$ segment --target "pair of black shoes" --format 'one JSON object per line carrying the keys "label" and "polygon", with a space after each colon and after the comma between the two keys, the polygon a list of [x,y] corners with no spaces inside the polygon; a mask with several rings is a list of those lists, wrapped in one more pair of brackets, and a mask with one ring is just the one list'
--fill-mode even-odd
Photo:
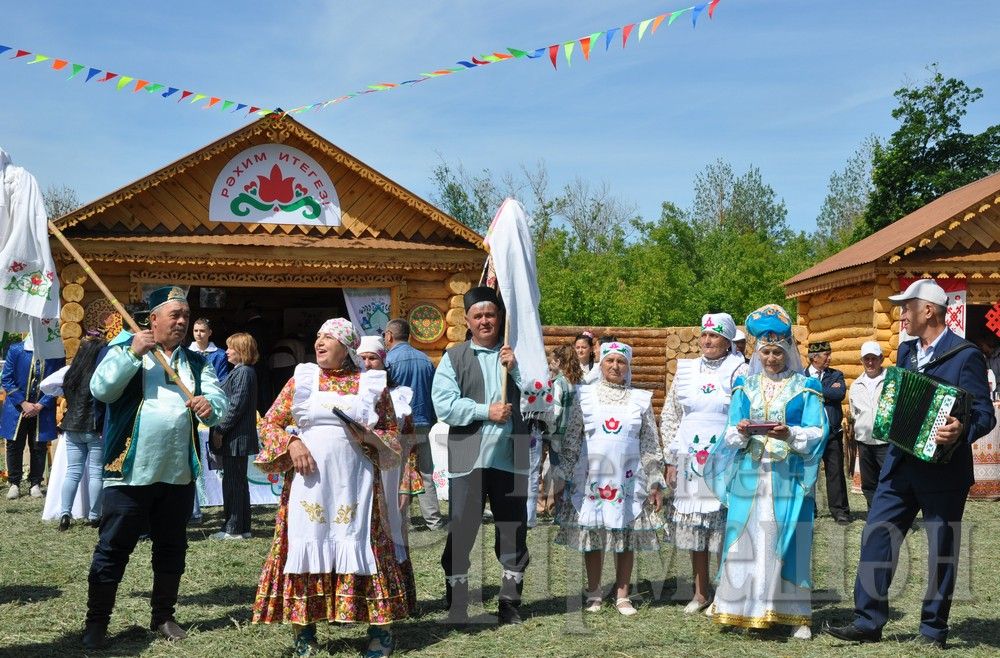
{"label": "pair of black shoes", "polygon": [[[91,622],[86,624],[82,641],[85,650],[98,650],[107,647],[107,625],[99,622]],[[176,641],[185,639],[188,634],[178,625],[174,619],[169,619],[157,624],[151,621],[150,630],[158,634],[163,638],[169,641]]]}
{"label": "pair of black shoes", "polygon": [[[848,624],[843,626],[833,626],[827,625],[824,630],[828,634],[838,639],[851,642],[866,643],[872,643],[881,641],[882,637],[881,630],[870,631],[859,628],[852,624]],[[916,641],[922,645],[935,647],[939,649],[946,649],[946,641],[942,639],[935,639],[921,633],[917,636]]]}
{"label": "pair of black shoes", "polygon": [[[63,514],[60,519],[58,527],[58,530],[63,532],[68,530],[70,528],[72,520],[70,514]],[[100,517],[99,519],[89,519],[86,524],[93,528],[99,528],[101,521]]]}

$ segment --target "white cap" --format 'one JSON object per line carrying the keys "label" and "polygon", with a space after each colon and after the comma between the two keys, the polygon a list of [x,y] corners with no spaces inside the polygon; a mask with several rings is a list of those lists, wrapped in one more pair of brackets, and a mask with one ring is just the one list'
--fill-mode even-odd
{"label": "white cap", "polygon": [[928,279],[918,279],[909,285],[907,289],[901,294],[890,296],[889,300],[895,303],[899,304],[911,299],[920,299],[941,306],[948,306],[948,294],[934,280]]}
{"label": "white cap", "polygon": [[868,355],[883,356],[883,352],[880,344],[876,341],[872,340],[873,341],[867,341],[861,345],[861,354],[862,358]]}
{"label": "white cap", "polygon": [[733,340],[734,342],[743,340],[744,342],[747,338],[746,334],[740,329],[736,329],[736,331]]}

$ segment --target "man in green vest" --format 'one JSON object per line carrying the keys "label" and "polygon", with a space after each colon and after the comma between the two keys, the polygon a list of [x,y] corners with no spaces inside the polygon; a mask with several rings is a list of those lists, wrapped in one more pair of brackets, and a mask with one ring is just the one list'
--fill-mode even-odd
{"label": "man in green vest", "polygon": [[[192,511],[196,478],[200,471],[197,434],[198,421],[214,426],[228,407],[213,367],[202,356],[184,347],[190,313],[184,290],[173,285],[154,290],[149,299],[150,328],[134,335],[124,332],[112,340],[90,383],[94,398],[108,405],[104,435],[104,465],[103,516],[89,574],[88,605],[83,644],[90,651],[104,646],[117,590],[130,556],[141,534],[148,532],[152,543],[151,629],[170,641],[187,637],[173,616],[187,549],[186,526]],[[193,395],[189,401],[152,355],[153,349],[161,352]]]}

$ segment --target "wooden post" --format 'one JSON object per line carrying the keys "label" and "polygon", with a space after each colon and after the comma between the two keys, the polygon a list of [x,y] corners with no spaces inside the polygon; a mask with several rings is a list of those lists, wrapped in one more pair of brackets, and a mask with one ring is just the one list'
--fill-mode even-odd
{"label": "wooden post", "polygon": [[[50,230],[73,257],[121,316],[132,332],[136,334],[142,331],[135,321],[92,269],[89,264],[68,240],[51,219],[48,224]],[[189,400],[193,398],[193,393],[189,390],[170,365],[165,356],[157,347],[151,353],[152,357],[163,367],[171,381],[178,386],[185,397]]]}

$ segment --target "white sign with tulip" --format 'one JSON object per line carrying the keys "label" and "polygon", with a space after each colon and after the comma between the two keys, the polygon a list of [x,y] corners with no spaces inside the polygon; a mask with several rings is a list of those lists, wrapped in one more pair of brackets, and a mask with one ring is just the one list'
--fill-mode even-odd
{"label": "white sign with tulip", "polygon": [[311,157],[298,149],[280,144],[263,144],[248,148],[231,159],[219,173],[214,184],[209,207],[209,219],[214,222],[226,222],[337,226],[341,225],[341,212],[337,193],[326,171]]}

